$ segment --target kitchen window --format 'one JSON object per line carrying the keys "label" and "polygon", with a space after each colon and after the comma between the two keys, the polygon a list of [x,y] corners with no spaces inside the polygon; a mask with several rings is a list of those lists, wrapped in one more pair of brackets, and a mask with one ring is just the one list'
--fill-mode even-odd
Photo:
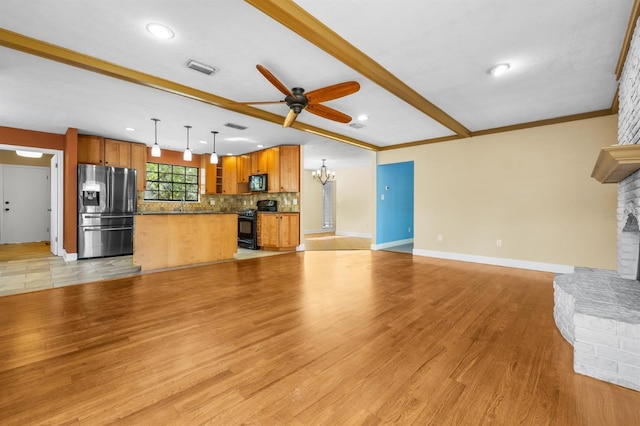
{"label": "kitchen window", "polygon": [[146,186],[144,199],[158,201],[198,201],[198,168],[185,166],[155,163],[147,163],[146,170]]}

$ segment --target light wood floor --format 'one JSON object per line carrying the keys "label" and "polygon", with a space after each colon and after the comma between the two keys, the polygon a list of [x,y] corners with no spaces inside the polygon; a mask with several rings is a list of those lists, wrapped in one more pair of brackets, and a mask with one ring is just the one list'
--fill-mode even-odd
{"label": "light wood floor", "polygon": [[48,242],[35,242],[31,243],[11,244],[0,244],[0,262],[19,260],[39,259],[53,256],[50,250],[50,246]]}
{"label": "light wood floor", "polygon": [[640,393],[572,373],[572,347],[561,337],[552,320],[552,274],[364,250],[293,253],[171,271],[3,297],[0,306],[0,425],[62,424],[103,424],[113,422],[128,425],[193,424],[231,425],[247,423],[269,425],[417,424],[460,425],[472,424],[640,425]]}
{"label": "light wood floor", "polygon": [[336,235],[333,233],[319,233],[317,234],[305,234],[305,250],[313,251],[326,250],[370,250],[371,246],[371,238],[366,238]]}

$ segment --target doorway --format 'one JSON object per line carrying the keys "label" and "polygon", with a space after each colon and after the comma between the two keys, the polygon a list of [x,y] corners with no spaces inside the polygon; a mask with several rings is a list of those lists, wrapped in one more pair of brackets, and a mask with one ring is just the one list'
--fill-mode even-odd
{"label": "doorway", "polygon": [[0,214],[0,244],[28,243],[50,241],[50,172],[49,168],[29,166],[0,165],[2,187],[0,189],[2,196],[2,210]]}
{"label": "doorway", "polygon": [[[47,220],[48,222],[45,227],[48,231],[48,236],[44,239],[49,243],[47,246],[51,254],[55,256],[63,256],[63,151],[59,150],[27,147],[22,147],[11,145],[0,145],[0,167],[4,168],[10,166],[20,166],[29,165],[29,160],[16,160],[15,149],[21,149],[27,151],[37,151],[45,154],[38,165],[42,168],[47,170],[49,179],[48,178],[47,192],[44,198],[46,200]],[[38,208],[35,203],[28,202],[29,207],[34,209]],[[0,181],[0,192],[4,186]],[[2,209],[6,208],[3,203]],[[5,212],[1,209],[0,214]],[[24,247],[28,247],[27,243]],[[5,261],[10,259],[2,259]]]}

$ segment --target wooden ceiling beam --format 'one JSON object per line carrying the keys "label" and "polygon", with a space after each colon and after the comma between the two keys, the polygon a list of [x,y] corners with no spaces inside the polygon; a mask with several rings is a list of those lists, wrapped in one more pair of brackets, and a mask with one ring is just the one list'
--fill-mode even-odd
{"label": "wooden ceiling beam", "polygon": [[244,0],[248,3],[334,57],[343,63],[396,96],[462,137],[469,137],[472,133],[460,123],[418,93],[371,58],[344,39],[302,8],[290,0]]}
{"label": "wooden ceiling beam", "polygon": [[[285,117],[233,101],[208,92],[118,65],[97,58],[0,28],[0,45],[15,50],[89,71],[128,82],[160,90],[255,118],[271,122],[281,126]],[[309,125],[302,123],[294,123],[293,128],[310,133],[370,150],[377,150],[380,148],[372,144]]]}

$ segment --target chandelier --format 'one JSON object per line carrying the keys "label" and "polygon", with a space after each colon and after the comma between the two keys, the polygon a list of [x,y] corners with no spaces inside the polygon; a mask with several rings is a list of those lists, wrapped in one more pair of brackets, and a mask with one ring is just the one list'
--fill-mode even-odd
{"label": "chandelier", "polygon": [[323,185],[330,181],[335,181],[335,171],[328,170],[325,164],[326,159],[322,159],[322,164],[321,168],[315,171],[312,171],[312,177]]}

